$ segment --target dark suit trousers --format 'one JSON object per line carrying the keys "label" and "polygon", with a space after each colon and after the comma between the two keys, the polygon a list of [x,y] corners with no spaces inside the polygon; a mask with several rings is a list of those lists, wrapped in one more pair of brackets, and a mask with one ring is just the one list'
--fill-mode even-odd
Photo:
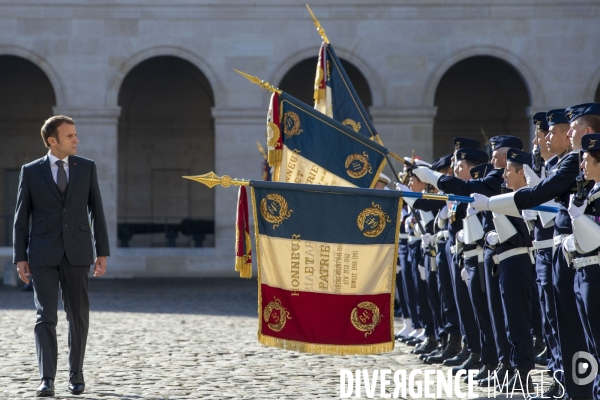
{"label": "dark suit trousers", "polygon": [[57,339],[56,334],[58,299],[58,290],[60,289],[68,323],[69,367],[71,373],[78,373],[82,371],[89,324],[89,302],[88,295],[90,266],[72,266],[64,256],[59,265],[51,267],[36,267],[31,269],[34,292],[34,298],[37,311],[37,318],[34,330],[40,377],[55,378],[57,367]]}

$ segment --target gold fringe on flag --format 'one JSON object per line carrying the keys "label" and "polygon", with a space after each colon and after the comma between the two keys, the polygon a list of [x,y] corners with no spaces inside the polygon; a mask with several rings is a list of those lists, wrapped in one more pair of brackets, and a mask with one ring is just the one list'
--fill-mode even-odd
{"label": "gold fringe on flag", "polygon": [[274,166],[277,164],[281,163],[282,159],[282,155],[283,153],[282,149],[269,149],[268,152],[268,160],[267,160],[270,166]]}
{"label": "gold fringe on flag", "polygon": [[378,354],[386,352],[390,352],[394,350],[394,341],[376,344],[366,345],[338,345],[316,344],[276,338],[270,336],[264,335],[259,332],[258,339],[261,344],[267,346],[306,353],[334,355],[361,355]]}

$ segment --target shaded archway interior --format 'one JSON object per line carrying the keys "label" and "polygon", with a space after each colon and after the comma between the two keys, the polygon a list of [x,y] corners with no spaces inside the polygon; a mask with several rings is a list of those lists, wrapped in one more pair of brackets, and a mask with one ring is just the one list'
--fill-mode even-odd
{"label": "shaded archway interior", "polygon": [[[210,109],[214,104],[213,91],[206,77],[196,66],[181,58],[169,56],[157,56],[144,61],[131,70],[125,78],[119,92],[119,104],[122,108],[118,128],[118,207],[119,245],[131,247],[152,247],[175,246],[179,247],[212,246],[211,235],[198,239],[180,229],[182,221],[214,221],[214,193],[209,189],[186,180],[181,176],[214,170],[214,124]],[[123,241],[125,228],[125,237],[130,234],[129,240]]]}
{"label": "shaded archway interior", "polygon": [[[282,90],[312,107],[315,103],[313,98],[316,69],[318,58],[315,56],[304,60],[298,63],[291,68],[282,79],[278,87]],[[358,68],[348,61],[341,59],[342,64],[359,97],[367,110],[372,104],[372,95],[367,81]]]}
{"label": "shaded archway interior", "polygon": [[52,115],[52,108],[56,103],[55,92],[50,81],[46,75],[40,68],[30,61],[20,57],[3,55],[0,59],[0,132],[2,143],[0,150],[0,205],[2,212],[0,212],[0,246],[12,246],[12,229],[18,186],[19,172],[22,165],[44,156],[47,152],[40,135],[40,130],[45,120]]}
{"label": "shaded archway interior", "polygon": [[442,78],[437,88],[435,96],[435,105],[437,109],[434,125],[434,156],[438,157],[452,151],[452,138],[458,136],[470,137],[482,141],[496,135],[511,135],[519,137],[523,141],[525,150],[530,150],[530,128],[531,122],[527,114],[527,108],[530,104],[530,96],[526,85],[519,73],[507,62],[498,58],[489,56],[477,56],[460,61],[449,69]]}

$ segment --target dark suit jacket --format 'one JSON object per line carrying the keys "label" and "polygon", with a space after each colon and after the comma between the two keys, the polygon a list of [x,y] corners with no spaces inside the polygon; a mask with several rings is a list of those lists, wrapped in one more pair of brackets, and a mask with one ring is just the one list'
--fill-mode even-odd
{"label": "dark suit jacket", "polygon": [[[109,256],[109,246],[107,230],[98,183],[95,163],[91,160],[76,156],[69,156],[69,182],[65,195],[61,194],[52,176],[48,155],[23,166],[21,170],[14,224],[13,262],[28,261],[31,268],[58,265],[65,254],[71,265],[90,265],[94,263],[93,244],[95,247],[97,256]],[[29,229],[30,216],[32,221],[30,233]]]}

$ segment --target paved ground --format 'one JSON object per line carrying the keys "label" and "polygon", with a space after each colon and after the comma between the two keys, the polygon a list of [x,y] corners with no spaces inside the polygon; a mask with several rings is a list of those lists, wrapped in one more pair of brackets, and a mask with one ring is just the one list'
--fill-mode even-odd
{"label": "paved ground", "polygon": [[[84,396],[70,396],[66,389],[68,378],[66,320],[60,316],[58,327],[59,353],[59,370],[56,379],[57,398],[119,399],[287,399],[340,398],[340,369],[404,369],[423,368],[424,364],[408,353],[411,348],[400,344],[393,352],[372,356],[327,356],[306,354],[265,347],[257,342],[257,280],[229,279],[160,280],[116,280],[98,279],[91,282],[91,324],[84,372],[87,386]],[[33,335],[34,311],[32,293],[0,285],[0,399],[32,398],[39,384]]]}

